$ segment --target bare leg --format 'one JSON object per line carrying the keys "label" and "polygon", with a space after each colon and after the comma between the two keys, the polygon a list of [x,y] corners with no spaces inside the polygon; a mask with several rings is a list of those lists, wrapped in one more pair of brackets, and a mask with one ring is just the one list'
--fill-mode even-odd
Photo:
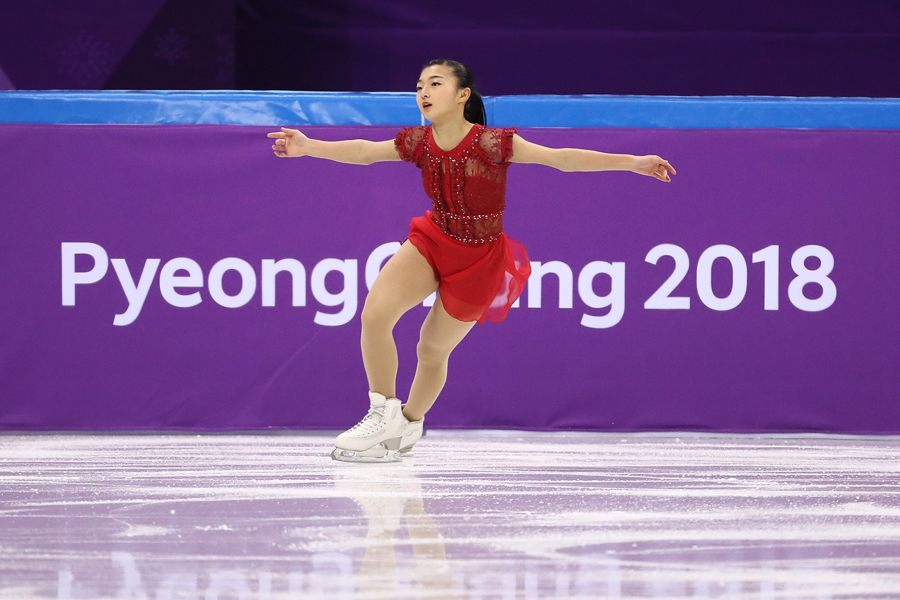
{"label": "bare leg", "polygon": [[379,274],[368,295],[361,315],[362,327],[361,342],[362,354],[370,391],[378,392],[388,398],[396,397],[396,378],[398,366],[397,351],[392,331],[399,318],[407,311],[423,301],[428,295],[437,290],[438,284],[431,266],[412,243],[406,241],[394,256],[390,258]]}
{"label": "bare leg", "polygon": [[449,357],[452,351],[464,338],[476,323],[459,321],[449,315],[444,308],[439,296],[423,324],[417,349],[418,361],[416,372],[407,403],[404,408],[404,415],[411,421],[420,420],[436,400],[446,381]]}

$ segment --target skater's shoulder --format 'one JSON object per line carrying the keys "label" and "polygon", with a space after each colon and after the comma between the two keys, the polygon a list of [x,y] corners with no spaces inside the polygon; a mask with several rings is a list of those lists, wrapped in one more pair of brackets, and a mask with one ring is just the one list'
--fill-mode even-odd
{"label": "skater's shoulder", "polygon": [[406,161],[417,162],[417,158],[426,139],[429,126],[415,126],[413,127],[405,127],[399,131],[395,139],[395,146],[401,158]]}
{"label": "skater's shoulder", "polygon": [[398,137],[402,136],[403,137],[423,138],[427,133],[431,126],[429,125],[423,126],[422,124],[417,126],[405,126],[397,132]]}
{"label": "skater's shoulder", "polygon": [[478,140],[478,145],[488,160],[497,165],[502,165],[508,163],[511,159],[513,152],[513,139],[517,129],[514,127],[503,128],[495,127],[483,127]]}

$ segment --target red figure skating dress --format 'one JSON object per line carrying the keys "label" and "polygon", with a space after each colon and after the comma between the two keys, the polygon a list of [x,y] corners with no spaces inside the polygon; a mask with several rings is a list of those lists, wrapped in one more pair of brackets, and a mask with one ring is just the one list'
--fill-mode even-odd
{"label": "red figure skating dress", "polygon": [[521,292],[531,272],[530,264],[524,245],[504,235],[502,223],[505,201],[506,174],[513,151],[514,128],[495,130],[475,123],[464,139],[452,150],[444,151],[434,141],[431,126],[404,128],[394,140],[401,159],[415,164],[421,169],[425,191],[432,201],[432,210],[411,221],[409,240],[430,263],[439,282],[439,295],[448,314],[460,321],[501,322]]}

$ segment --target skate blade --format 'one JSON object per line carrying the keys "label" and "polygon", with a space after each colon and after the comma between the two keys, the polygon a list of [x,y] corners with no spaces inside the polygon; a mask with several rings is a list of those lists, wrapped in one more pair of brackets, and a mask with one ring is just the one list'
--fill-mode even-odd
{"label": "skate blade", "polygon": [[398,462],[401,460],[399,451],[385,449],[382,444],[364,451],[355,451],[343,449],[335,447],[331,453],[331,459],[344,462],[373,463],[385,463]]}

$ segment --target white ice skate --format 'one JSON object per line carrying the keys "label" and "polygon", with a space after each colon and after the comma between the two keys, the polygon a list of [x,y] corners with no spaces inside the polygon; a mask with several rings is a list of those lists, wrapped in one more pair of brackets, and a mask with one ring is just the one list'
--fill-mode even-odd
{"label": "white ice skate", "polygon": [[407,424],[401,435],[401,442],[399,451],[401,455],[406,455],[410,453],[413,446],[423,435],[423,426],[424,418],[417,421],[407,421]]}
{"label": "white ice skate", "polygon": [[[400,460],[399,454],[402,447],[404,433],[410,422],[403,416],[400,399],[394,398],[387,399],[382,394],[369,391],[370,408],[368,413],[358,424],[338,436],[331,457],[335,460],[350,462],[395,462]],[[415,441],[412,434],[407,439],[407,444],[410,448]]]}

